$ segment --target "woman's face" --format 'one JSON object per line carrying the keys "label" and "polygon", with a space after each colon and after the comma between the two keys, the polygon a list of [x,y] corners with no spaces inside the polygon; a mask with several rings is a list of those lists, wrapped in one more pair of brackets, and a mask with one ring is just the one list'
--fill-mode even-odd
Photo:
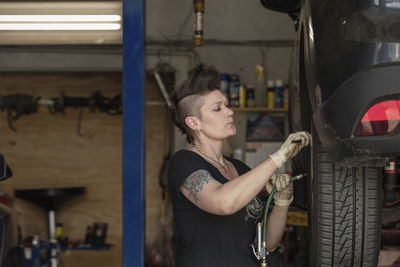
{"label": "woman's face", "polygon": [[200,128],[201,132],[210,138],[215,139],[224,139],[228,137],[236,134],[236,128],[234,123],[233,112],[228,106],[228,100],[219,90],[215,90],[203,96],[204,104],[201,106],[200,111],[201,116],[200,123]]}

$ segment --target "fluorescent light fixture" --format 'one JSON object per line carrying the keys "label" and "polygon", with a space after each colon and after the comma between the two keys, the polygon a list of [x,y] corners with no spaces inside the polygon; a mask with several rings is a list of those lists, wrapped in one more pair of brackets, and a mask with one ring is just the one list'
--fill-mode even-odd
{"label": "fluorescent light fixture", "polygon": [[0,15],[0,22],[117,22],[121,20],[121,15]]}
{"label": "fluorescent light fixture", "polygon": [[[81,30],[119,30],[122,26],[118,23],[121,19],[121,15],[0,15],[0,30],[18,31],[19,30]],[[71,23],[58,23],[60,22],[73,22]],[[103,23],[105,22],[115,22],[113,23]]]}
{"label": "fluorescent light fixture", "polygon": [[80,30],[119,30],[121,27],[121,25],[117,23],[0,23],[0,30],[8,30],[12,31],[21,30],[61,30],[75,30],[73,31]]}
{"label": "fluorescent light fixture", "polygon": [[13,0],[0,0],[0,45],[55,44],[122,44],[122,1],[100,0],[81,0],[77,1],[63,0],[21,0],[17,1]]}

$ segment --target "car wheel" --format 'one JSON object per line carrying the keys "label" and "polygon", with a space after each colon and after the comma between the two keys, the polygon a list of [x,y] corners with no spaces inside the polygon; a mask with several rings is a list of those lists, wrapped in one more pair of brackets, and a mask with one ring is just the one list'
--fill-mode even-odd
{"label": "car wheel", "polygon": [[311,174],[308,178],[309,216],[309,245],[310,262],[312,267],[335,266],[377,266],[380,246],[381,212],[381,181],[382,169],[373,167],[342,167],[332,161],[322,147],[314,130],[313,132],[313,146],[311,150]]}

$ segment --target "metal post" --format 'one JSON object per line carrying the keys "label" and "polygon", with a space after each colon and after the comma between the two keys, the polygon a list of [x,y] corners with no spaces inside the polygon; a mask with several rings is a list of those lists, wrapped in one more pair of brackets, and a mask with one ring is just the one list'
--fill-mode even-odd
{"label": "metal post", "polygon": [[124,0],[123,16],[124,20],[123,41],[124,52],[123,65],[123,267],[144,266],[144,125],[143,121],[144,113],[144,6],[144,0]]}

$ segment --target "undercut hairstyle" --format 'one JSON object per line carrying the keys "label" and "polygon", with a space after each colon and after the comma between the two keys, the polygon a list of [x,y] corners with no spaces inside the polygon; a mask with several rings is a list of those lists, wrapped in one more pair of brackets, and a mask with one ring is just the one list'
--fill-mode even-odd
{"label": "undercut hairstyle", "polygon": [[187,79],[177,86],[172,96],[174,104],[173,121],[183,134],[186,135],[186,139],[189,144],[192,144],[194,140],[193,136],[193,132],[188,126],[184,120],[189,116],[194,116],[201,119],[200,108],[204,103],[203,96],[215,90],[220,90],[220,79],[218,71],[214,67],[203,64],[199,64],[188,72]]}

